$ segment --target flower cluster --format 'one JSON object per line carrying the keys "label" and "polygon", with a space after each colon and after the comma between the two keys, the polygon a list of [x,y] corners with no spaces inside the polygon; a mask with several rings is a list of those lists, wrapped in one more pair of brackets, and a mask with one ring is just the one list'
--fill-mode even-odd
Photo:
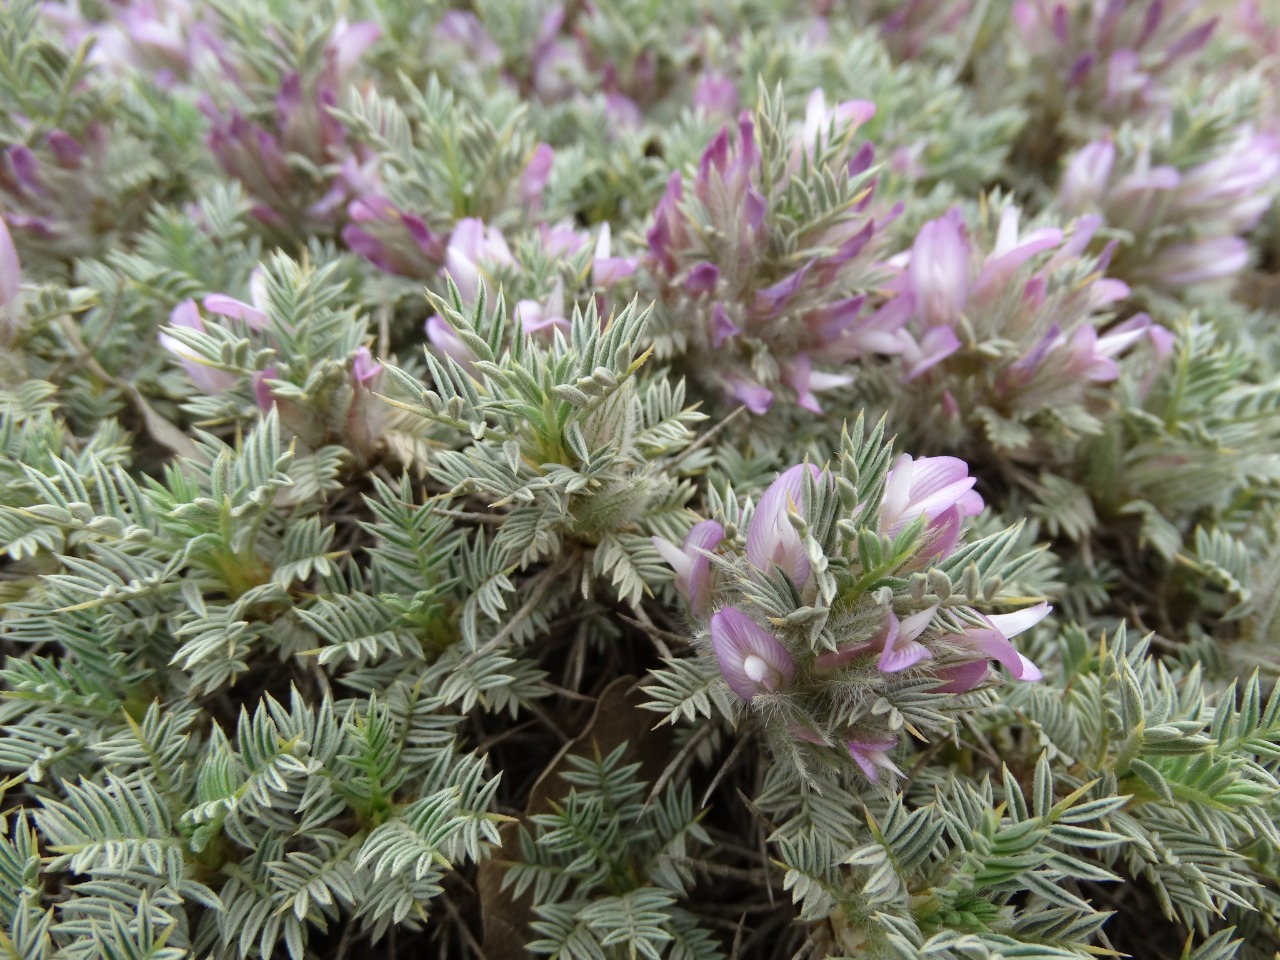
{"label": "flower cluster", "polygon": [[[820,411],[816,392],[851,382],[847,375],[814,370],[814,362],[844,361],[880,350],[884,343],[862,314],[866,288],[880,274],[875,254],[880,248],[883,223],[872,216],[874,151],[870,143],[854,144],[857,127],[875,114],[874,104],[853,99],[828,108],[821,89],[810,94],[803,128],[788,131],[784,116],[765,109],[741,115],[734,126],[725,125],[705,149],[693,179],[672,173],[647,234],[646,278],[654,295],[659,354],[681,356],[688,372],[707,389],[741,403],[757,415],[768,411],[780,390],[804,410]],[[798,206],[821,203],[814,194],[820,181],[828,207],[801,218]]]}
{"label": "flower cluster", "polygon": [[[709,645],[725,683],[779,737],[824,748],[838,743],[869,779],[878,780],[878,769],[895,769],[886,757],[901,732],[868,706],[878,698],[908,689],[959,696],[989,683],[989,661],[1001,663],[1015,680],[1038,681],[1041,672],[1010,641],[1045,617],[1052,609],[1044,602],[1009,613],[984,613],[953,591],[944,570],[964,539],[965,521],[985,509],[964,461],[951,457],[881,456],[881,481],[862,499],[847,474],[858,447],[847,435],[836,475],[807,463],[788,468],[766,490],[752,511],[744,538],[728,535],[720,521],[706,520],[693,526],[681,547],[656,536],[653,543],[675,572],[675,585],[694,619],[708,630]],[[833,521],[837,496],[844,506],[845,519]]]}
{"label": "flower cluster", "polygon": [[35,136],[34,146],[20,141],[0,151],[0,198],[9,226],[35,248],[56,258],[69,260],[95,251],[95,241],[111,229],[110,211],[119,201],[108,181],[113,172],[109,133],[102,123],[91,122],[77,135],[57,128]]}
{"label": "flower cluster", "polygon": [[[246,63],[230,69],[228,88],[220,98],[205,96],[201,104],[211,124],[208,141],[210,151],[228,175],[242,182],[255,203],[253,211],[267,227],[283,232],[330,229],[352,197],[371,191],[367,161],[350,141],[346,129],[333,113],[363,54],[380,37],[380,28],[369,22],[348,23],[339,20],[314,63],[284,66],[273,82],[257,75]],[[259,103],[253,92],[265,86],[275,91],[270,104]]]}
{"label": "flower cluster", "polygon": [[161,85],[187,80],[200,61],[207,56],[219,61],[225,56],[225,47],[199,5],[185,0],[127,0],[104,6],[105,21],[88,20],[80,3],[69,0],[65,2],[46,2],[41,6],[44,19],[61,32],[71,46],[77,47],[86,40],[92,40],[91,59],[104,70],[134,69],[148,75]]}
{"label": "flower cluster", "polygon": [[946,445],[983,433],[996,447],[1019,449],[1062,428],[1079,433],[1097,432],[1090,412],[1097,388],[1120,377],[1119,359],[1146,341],[1147,377],[1171,346],[1171,335],[1143,313],[1115,323],[1116,311],[1131,291],[1126,283],[1106,276],[1112,249],[1093,257],[1086,252],[1101,225],[1097,216],[1081,216],[1063,228],[1045,226],[1022,232],[1020,211],[1010,204],[995,217],[993,208],[983,208],[973,235],[959,207],[922,226],[909,252],[894,260],[901,272],[888,286],[893,294],[873,317],[879,329],[900,339],[900,403],[915,405],[925,398],[943,411],[944,417],[934,423],[933,441]]}
{"label": "flower cluster", "polygon": [[1171,292],[1236,275],[1248,265],[1249,249],[1243,236],[1254,228],[1271,204],[1280,167],[1280,137],[1244,128],[1218,146],[1209,157],[1194,157],[1190,162],[1157,162],[1149,148],[1139,146],[1122,151],[1111,136],[1085,146],[1070,159],[1059,187],[1060,201],[1067,213],[1099,212],[1110,230],[1120,231],[1125,240],[1114,255],[1113,270],[1133,281]]}
{"label": "flower cluster", "polygon": [[[1016,0],[1011,11],[1020,43],[1019,55],[1028,58],[1027,72],[1038,90],[1042,118],[1073,138],[1096,135],[1097,125],[1159,118],[1169,109],[1171,82],[1208,43],[1216,27],[1216,19],[1204,17],[1198,0]],[[1044,142],[1040,126],[1032,126],[1037,136]]]}
{"label": "flower cluster", "polygon": [[[224,416],[238,405],[237,391],[242,390],[264,414],[276,408],[282,425],[309,450],[339,441],[364,460],[381,444],[380,431],[387,409],[375,399],[383,370],[366,345],[358,345],[363,326],[343,317],[347,329],[337,338],[325,337],[331,357],[317,357],[305,367],[296,362],[297,346],[312,339],[308,332],[271,318],[267,274],[259,267],[250,278],[250,302],[222,294],[209,294],[199,304],[188,298],[172,309],[168,327],[158,333],[160,345],[179,363],[192,385],[204,396],[196,402],[197,409],[214,416]],[[322,310],[319,321],[338,319]]]}
{"label": "flower cluster", "polygon": [[[490,289],[500,288],[500,279],[519,270],[502,231],[471,217],[458,222],[446,248],[444,269],[465,303],[473,303],[482,281]],[[574,278],[585,274],[588,289],[595,290],[598,303],[603,304],[606,291],[632,276],[637,268],[637,258],[612,255],[611,230],[606,222],[600,227],[593,247],[589,234],[564,223],[551,228],[540,223],[537,236],[545,254],[557,266],[563,265]],[[564,270],[554,269],[550,288],[543,297],[519,299],[513,312],[522,333],[550,339],[557,330],[567,336],[570,328],[570,312],[565,303],[576,291],[566,289]],[[448,323],[437,313],[426,320],[426,336],[432,345],[467,369],[476,357]]]}

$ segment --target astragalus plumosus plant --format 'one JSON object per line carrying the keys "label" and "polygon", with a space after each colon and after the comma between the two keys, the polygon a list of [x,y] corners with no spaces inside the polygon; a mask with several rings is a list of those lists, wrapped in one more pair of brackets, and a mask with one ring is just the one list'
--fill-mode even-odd
{"label": "astragalus plumosus plant", "polygon": [[356,956],[654,960],[896,958],[1262,960],[1280,955],[1280,680],[1280,14],[1251,0],[694,0],[431,1],[13,0],[0,15],[0,956],[18,960],[348,960]]}

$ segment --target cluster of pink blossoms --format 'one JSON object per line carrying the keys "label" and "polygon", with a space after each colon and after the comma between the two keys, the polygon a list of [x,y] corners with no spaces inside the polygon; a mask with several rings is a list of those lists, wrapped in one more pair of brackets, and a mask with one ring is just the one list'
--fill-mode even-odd
{"label": "cluster of pink blossoms", "polygon": [[[383,369],[367,346],[361,345],[343,362],[349,369],[349,382],[343,387],[316,391],[312,409],[302,409],[297,402],[273,393],[272,380],[287,384],[285,373],[305,377],[309,371],[285,371],[272,364],[252,373],[249,378],[256,406],[264,412],[277,407],[283,425],[312,447],[341,436],[353,451],[364,455],[376,448],[386,408],[375,397],[381,382]],[[244,380],[244,373],[216,366],[180,338],[174,331],[209,332],[208,322],[216,322],[236,333],[245,333],[264,346],[275,349],[267,307],[264,275],[260,267],[250,278],[250,303],[224,294],[209,294],[198,304],[190,298],[179,303],[169,315],[169,329],[157,334],[162,347],[177,359],[192,384],[204,395],[215,398],[229,394]]]}
{"label": "cluster of pink blossoms", "polygon": [[[490,291],[501,288],[499,280],[504,271],[519,272],[519,267],[501,231],[474,218],[466,218],[457,224],[446,247],[444,271],[453,282],[464,302],[473,303],[482,281]],[[611,228],[605,223],[598,228],[593,247],[590,234],[563,223],[552,227],[540,224],[539,233],[543,249],[549,257],[570,259],[584,256],[590,247],[589,287],[602,292],[634,274],[637,264],[634,258],[612,256]],[[547,296],[541,299],[525,298],[516,302],[513,312],[523,334],[551,337],[557,331],[568,335],[570,322],[563,277],[556,277]],[[467,369],[476,357],[444,318],[433,314],[426,322],[427,339],[438,350]]]}
{"label": "cluster of pink blossoms", "polygon": [[[942,598],[923,608],[906,593],[879,609],[869,630],[867,616],[846,620],[859,635],[835,637],[835,649],[809,650],[760,622],[747,601],[727,602],[734,585],[713,557],[727,557],[724,527],[713,519],[695,524],[681,547],[655,536],[654,546],[675,571],[675,585],[696,620],[708,622],[711,646],[726,684],[742,701],[796,695],[810,705],[850,684],[874,686],[877,679],[906,674],[934,680],[933,692],[959,694],[974,690],[989,678],[989,660],[1001,663],[1015,680],[1039,681],[1040,670],[1016,649],[1011,639],[1040,622],[1052,609],[1044,602],[1009,614],[984,614],[964,606],[965,625],[958,631],[939,621]],[[896,575],[925,570],[951,557],[961,540],[963,522],[985,508],[964,461],[951,457],[913,457],[904,453],[893,462],[885,481],[883,496],[872,512],[862,503],[853,510],[853,521],[883,538],[897,538],[918,520],[922,525]],[[785,577],[803,598],[813,593],[813,557],[806,547],[794,518],[802,520],[806,475],[817,485],[833,483],[829,474],[805,463],[788,469],[766,490],[752,514],[745,537],[746,585],[759,578]],[[868,724],[832,728],[787,720],[787,732],[793,739],[825,746],[840,742],[867,777],[876,782],[880,768],[895,770],[886,753],[898,742],[896,733]]]}
{"label": "cluster of pink blossoms", "polygon": [[[758,125],[766,119],[744,111],[735,125],[723,127],[706,148],[691,183],[679,173],[672,174],[649,229],[644,292],[656,299],[654,327],[660,356],[681,354],[689,360],[689,373],[709,388],[744,405],[757,415],[768,411],[780,389],[804,409],[819,412],[817,392],[852,382],[847,374],[815,370],[815,363],[841,363],[884,346],[862,314],[864,291],[881,273],[876,253],[883,246],[881,229],[896,209],[877,220],[873,212],[872,145],[855,143],[856,128],[874,115],[876,107],[867,101],[850,100],[829,108],[821,89],[810,95],[804,125],[792,136],[784,167],[763,156]],[[841,187],[839,206],[821,219],[821,226],[788,234],[794,216],[789,207],[791,183],[801,170],[822,165]],[[777,260],[778,249],[791,251],[785,261]]]}
{"label": "cluster of pink blossoms", "polygon": [[1096,258],[1086,253],[1102,222],[1097,216],[1081,216],[1064,228],[1046,226],[1022,232],[1018,208],[1007,206],[992,226],[985,210],[974,231],[958,207],[921,227],[909,251],[889,261],[899,272],[886,287],[889,297],[869,322],[885,340],[897,340],[891,351],[900,357],[899,377],[906,397],[917,403],[921,392],[936,391],[936,402],[951,421],[981,415],[987,424],[997,418],[1020,427],[1037,416],[1070,417],[1078,430],[1088,412],[1092,386],[1116,381],[1120,374],[1119,360],[1145,341],[1152,348],[1148,374],[1171,349],[1172,335],[1141,312],[1117,323],[1116,311],[1131,293],[1127,284],[1106,274],[1113,247],[1108,245]]}
{"label": "cluster of pink blossoms", "polygon": [[1070,214],[1098,212],[1109,228],[1121,231],[1129,238],[1116,254],[1116,268],[1132,280],[1175,293],[1189,286],[1235,276],[1249,265],[1249,246],[1244,236],[1256,227],[1271,205],[1275,181],[1280,174],[1280,136],[1242,128],[1210,158],[1181,168],[1172,163],[1155,163],[1146,148],[1122,156],[1110,135],[1086,145],[1070,159],[1059,188],[1061,206]]}
{"label": "cluster of pink blossoms", "polygon": [[1017,0],[1012,7],[1013,22],[1043,87],[1046,108],[1052,115],[1070,109],[1091,119],[1109,122],[1146,117],[1158,118],[1168,107],[1170,79],[1177,71],[1190,65],[1212,36],[1217,20],[1202,18],[1202,0]]}

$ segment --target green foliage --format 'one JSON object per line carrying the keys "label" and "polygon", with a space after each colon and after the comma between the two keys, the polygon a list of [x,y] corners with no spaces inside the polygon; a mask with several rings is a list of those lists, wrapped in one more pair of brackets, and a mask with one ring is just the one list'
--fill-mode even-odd
{"label": "green foliage", "polygon": [[678,789],[671,783],[661,795],[643,800],[648,784],[636,777],[640,764],[622,764],[626,743],[604,756],[568,755],[569,769],[561,775],[571,786],[569,794],[551,805],[552,812],[532,815],[533,831],[520,827],[519,839],[520,857],[502,879],[518,897],[531,892],[535,919],[530,929],[541,936],[526,945],[531,953],[569,960],[605,957],[679,958],[686,960],[709,960],[723,956],[692,914],[678,906],[679,899],[687,895],[693,879],[689,866],[695,853],[711,841],[694,810],[690,784]]}

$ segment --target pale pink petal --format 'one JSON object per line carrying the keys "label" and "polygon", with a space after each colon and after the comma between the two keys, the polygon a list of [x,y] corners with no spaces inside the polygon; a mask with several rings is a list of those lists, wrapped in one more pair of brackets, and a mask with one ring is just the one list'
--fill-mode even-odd
{"label": "pale pink petal", "polygon": [[1042,621],[1053,609],[1046,601],[1042,603],[1013,612],[1005,614],[986,615],[984,619],[993,627],[998,630],[1007,638],[1011,638],[1024,632]]}
{"label": "pale pink petal", "polygon": [[266,314],[261,310],[240,300],[221,294],[213,294],[206,297],[203,302],[204,307],[208,312],[243,321],[255,331],[262,331],[267,327],[268,321]]}

